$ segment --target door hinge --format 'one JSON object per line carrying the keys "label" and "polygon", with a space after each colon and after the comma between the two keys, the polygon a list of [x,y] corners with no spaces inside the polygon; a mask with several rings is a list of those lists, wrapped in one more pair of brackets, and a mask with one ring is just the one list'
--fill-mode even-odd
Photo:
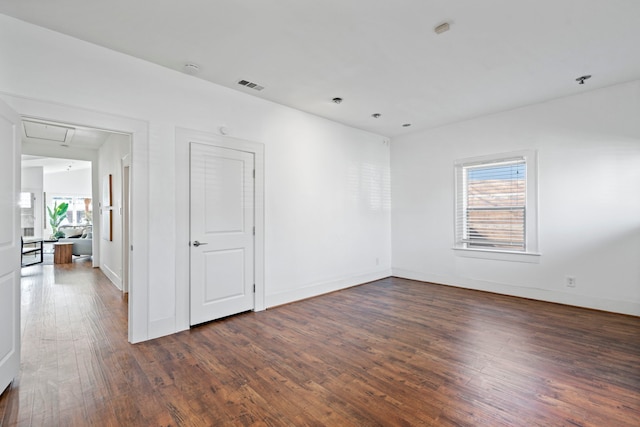
{"label": "door hinge", "polygon": [[256,173],[255,168],[253,171],[253,179],[255,179]]}
{"label": "door hinge", "polygon": [[256,286],[254,283],[253,285],[253,290],[254,294],[256,290]]}
{"label": "door hinge", "polygon": [[255,237],[255,225],[253,228],[253,234]]}

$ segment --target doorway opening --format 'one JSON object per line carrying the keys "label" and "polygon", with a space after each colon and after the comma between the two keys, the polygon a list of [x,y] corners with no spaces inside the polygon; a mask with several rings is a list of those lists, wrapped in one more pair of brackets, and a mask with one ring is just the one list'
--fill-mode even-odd
{"label": "doorway opening", "polygon": [[[69,243],[73,248],[72,262],[82,256],[84,265],[90,257],[92,267],[99,268],[112,284],[124,293],[128,291],[130,272],[130,253],[124,243],[129,241],[130,206],[129,199],[130,195],[129,162],[126,179],[123,175],[122,161],[131,157],[132,143],[130,134],[104,130],[70,123],[23,117],[21,129],[22,163],[22,191],[33,196],[35,208],[23,226],[23,233],[29,233],[44,240],[45,252],[52,251],[46,244],[57,247]],[[62,205],[66,208],[63,217],[53,221],[56,209]],[[56,257],[54,261],[63,262]]]}
{"label": "doorway opening", "polygon": [[[62,103],[41,100],[2,93],[0,97],[0,106],[6,105],[8,113],[18,115],[15,121],[16,139],[21,139],[20,120],[48,121],[60,124],[69,124],[75,127],[101,130],[126,136],[129,145],[130,163],[130,202],[129,216],[130,220],[129,235],[130,240],[129,257],[129,292],[127,317],[128,321],[128,340],[132,343],[140,342],[176,331],[173,324],[167,326],[163,323],[150,325],[149,316],[149,265],[150,261],[149,248],[149,141],[149,123],[143,120],[67,105]],[[55,157],[68,157],[68,151],[58,143],[43,147],[44,152],[37,155]],[[93,162],[92,180],[93,194],[98,194],[99,179],[97,157]],[[100,259],[100,245],[95,245],[94,259]],[[17,156],[12,160],[19,174],[20,160]],[[95,231],[99,229],[98,223],[99,219],[94,218]],[[17,143],[24,149],[26,144]],[[19,229],[19,220],[15,227]],[[21,190],[16,186],[15,191]]]}

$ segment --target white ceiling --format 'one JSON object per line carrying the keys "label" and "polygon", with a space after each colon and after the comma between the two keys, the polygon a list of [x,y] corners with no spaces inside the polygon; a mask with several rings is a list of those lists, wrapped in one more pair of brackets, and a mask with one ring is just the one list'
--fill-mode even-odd
{"label": "white ceiling", "polygon": [[82,170],[91,168],[91,161],[86,161],[69,159],[53,158],[29,155],[22,155],[21,164],[22,168],[37,167],[42,167],[45,175],[58,172]]}
{"label": "white ceiling", "polygon": [[[640,78],[640,1],[636,0],[305,0],[172,0],[136,1],[36,0],[22,1],[0,0],[0,12],[5,14],[180,71],[187,62],[201,66],[196,77],[389,137]],[[236,84],[242,78],[266,87],[260,92]],[[452,29],[438,36],[432,29],[445,21]],[[583,85],[578,85],[575,78],[587,74],[594,75]],[[344,100],[339,106],[330,100],[341,96]],[[370,116],[380,112],[379,119]]]}

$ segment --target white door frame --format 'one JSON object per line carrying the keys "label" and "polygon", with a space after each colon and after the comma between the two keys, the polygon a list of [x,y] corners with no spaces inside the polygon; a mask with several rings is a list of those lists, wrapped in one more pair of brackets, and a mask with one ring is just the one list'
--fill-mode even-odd
{"label": "white door frame", "polygon": [[149,289],[149,233],[148,228],[149,206],[148,126],[147,122],[79,108],[17,96],[0,92],[0,97],[22,116],[73,124],[127,134],[131,134],[131,193],[132,197],[131,212],[131,229],[130,242],[134,249],[131,253],[131,262],[128,323],[128,340],[133,343],[149,339],[149,315],[148,311]]}
{"label": "white door frame", "polygon": [[190,177],[189,148],[190,142],[196,142],[224,148],[239,150],[253,153],[255,157],[255,225],[256,229],[255,238],[254,270],[256,290],[254,311],[261,311],[265,309],[264,252],[264,144],[188,129],[176,128],[176,212],[180,217],[176,224],[177,247],[176,252],[176,330],[182,330],[189,329],[189,295],[190,287],[189,208],[189,181]]}
{"label": "white door frame", "polygon": [[130,266],[131,257],[130,242],[130,206],[131,202],[130,191],[130,173],[131,167],[130,154],[126,154],[121,160],[121,178],[122,190],[121,194],[122,200],[120,206],[121,211],[122,225],[121,229],[122,233],[121,239],[122,245],[122,288],[123,296],[129,292],[130,275],[131,271]]}

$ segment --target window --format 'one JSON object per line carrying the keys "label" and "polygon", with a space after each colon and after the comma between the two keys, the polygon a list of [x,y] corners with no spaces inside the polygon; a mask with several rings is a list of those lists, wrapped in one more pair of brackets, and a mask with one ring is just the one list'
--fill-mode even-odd
{"label": "window", "polygon": [[455,249],[529,253],[537,251],[536,160],[534,152],[521,152],[502,155],[456,161]]}
{"label": "window", "polygon": [[66,215],[66,220],[61,224],[63,225],[67,224],[72,225],[92,225],[92,199],[87,197],[67,195],[53,195],[50,199],[48,204],[49,208],[53,209],[54,204],[59,205],[64,202],[68,203],[69,206]]}

